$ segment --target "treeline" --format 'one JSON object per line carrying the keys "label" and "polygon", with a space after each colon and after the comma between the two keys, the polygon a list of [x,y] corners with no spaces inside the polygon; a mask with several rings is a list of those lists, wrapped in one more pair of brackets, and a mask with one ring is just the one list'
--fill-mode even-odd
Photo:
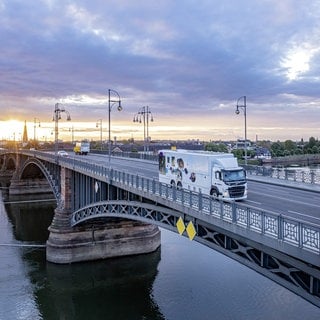
{"label": "treeline", "polygon": [[295,142],[291,140],[287,140],[283,142],[278,141],[271,144],[270,149],[270,150],[272,157],[279,157],[293,155],[312,154],[316,154],[320,153],[320,143],[317,138],[316,140],[314,137],[310,137],[308,142],[303,142],[303,140],[299,142]]}
{"label": "treeline", "polygon": [[[320,142],[315,137],[310,137],[308,142],[301,141],[297,142],[291,140],[287,140],[283,142],[277,141],[278,142],[264,141],[258,141],[255,145],[248,148],[247,153],[248,158],[253,158],[256,154],[258,149],[262,148],[266,149],[270,151],[272,157],[280,157],[293,155],[314,154],[320,154]],[[228,148],[226,144],[222,143],[215,143],[211,142],[205,145],[205,150],[217,152],[228,152]],[[242,159],[245,153],[243,149],[233,149],[232,152],[237,158]]]}

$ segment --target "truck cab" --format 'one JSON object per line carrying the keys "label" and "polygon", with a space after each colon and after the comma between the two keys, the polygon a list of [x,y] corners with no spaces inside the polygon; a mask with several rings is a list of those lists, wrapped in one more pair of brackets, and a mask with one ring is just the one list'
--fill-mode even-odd
{"label": "truck cab", "polygon": [[245,197],[246,199],[247,193],[247,183],[245,170],[243,168],[229,169],[213,168],[213,173],[212,175],[213,179],[212,184],[212,188],[210,194],[217,196],[221,195],[224,198],[237,199]]}

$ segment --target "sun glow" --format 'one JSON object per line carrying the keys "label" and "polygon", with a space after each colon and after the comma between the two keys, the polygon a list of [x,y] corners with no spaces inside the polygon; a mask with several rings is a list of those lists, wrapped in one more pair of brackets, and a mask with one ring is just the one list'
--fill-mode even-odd
{"label": "sun glow", "polygon": [[286,69],[286,77],[290,80],[296,80],[304,73],[308,72],[310,69],[310,62],[311,60],[318,50],[319,49],[301,48],[296,48],[291,50],[290,50],[287,55],[281,62],[281,66]]}
{"label": "sun glow", "polygon": [[3,140],[20,140],[20,137],[23,133],[23,122],[16,120],[11,119],[13,120],[1,121],[0,122],[0,138]]}
{"label": "sun glow", "polygon": [[[28,121],[8,120],[6,121],[0,121],[0,140],[17,141],[22,141],[25,125],[26,127],[28,140],[32,140],[34,139],[41,141],[54,141],[54,123],[50,122],[46,122],[32,121]],[[71,140],[71,131],[69,123],[59,122],[59,129],[61,137],[62,138]]]}

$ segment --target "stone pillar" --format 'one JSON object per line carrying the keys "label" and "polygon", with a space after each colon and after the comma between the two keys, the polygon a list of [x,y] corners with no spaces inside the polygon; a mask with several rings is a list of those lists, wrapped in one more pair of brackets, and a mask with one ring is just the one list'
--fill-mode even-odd
{"label": "stone pillar", "polygon": [[61,197],[57,207],[55,210],[53,219],[51,224],[49,227],[49,237],[47,241],[46,256],[48,261],[59,263],[68,263],[73,261],[68,261],[69,259],[65,257],[65,252],[72,248],[72,237],[73,231],[70,225],[71,205],[71,170],[63,167],[61,169]]}
{"label": "stone pillar", "polygon": [[71,186],[72,172],[71,170],[63,167],[61,169],[61,197],[62,205],[65,210],[70,212],[71,208],[71,204],[72,190]]}
{"label": "stone pillar", "polygon": [[70,223],[72,191],[71,185],[72,171],[65,168],[61,168],[61,203],[55,211],[54,217],[52,223],[49,228],[50,233],[47,242],[47,248],[46,255],[48,261],[61,264],[100,259],[153,252],[160,246],[160,231],[157,226],[143,223],[133,220],[109,218],[104,224],[99,226],[90,224],[71,228]]}

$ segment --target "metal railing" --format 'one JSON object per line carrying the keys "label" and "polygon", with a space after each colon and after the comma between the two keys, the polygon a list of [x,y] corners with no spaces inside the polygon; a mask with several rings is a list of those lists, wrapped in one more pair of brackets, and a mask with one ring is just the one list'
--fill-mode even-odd
{"label": "metal railing", "polygon": [[284,180],[303,183],[320,185],[320,169],[298,168],[277,168],[258,166],[246,166],[246,170],[247,174],[252,175],[268,177],[276,179]]}

